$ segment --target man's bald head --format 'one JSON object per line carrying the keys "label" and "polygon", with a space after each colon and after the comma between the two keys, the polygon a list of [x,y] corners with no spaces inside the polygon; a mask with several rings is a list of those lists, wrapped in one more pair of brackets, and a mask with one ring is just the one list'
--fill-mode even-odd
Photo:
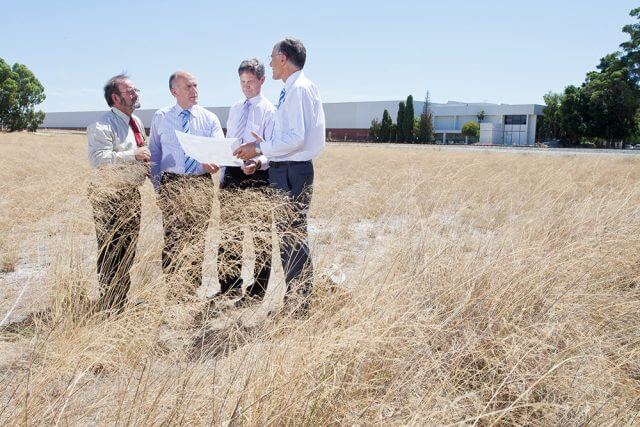
{"label": "man's bald head", "polygon": [[198,97],[197,82],[194,76],[190,73],[186,71],[177,71],[172,74],[169,79],[169,86],[172,94],[182,109],[187,109],[198,103]]}
{"label": "man's bald head", "polygon": [[173,89],[177,78],[186,78],[190,77],[193,78],[193,76],[190,72],[186,71],[177,71],[172,74],[171,75],[169,79],[169,86],[170,90]]}

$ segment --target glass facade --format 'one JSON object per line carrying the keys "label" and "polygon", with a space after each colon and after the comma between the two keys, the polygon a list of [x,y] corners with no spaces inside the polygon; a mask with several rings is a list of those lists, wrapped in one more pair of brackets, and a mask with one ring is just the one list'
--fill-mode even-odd
{"label": "glass facade", "polygon": [[516,146],[523,145],[527,145],[527,115],[504,115],[504,122],[503,141],[504,145]]}

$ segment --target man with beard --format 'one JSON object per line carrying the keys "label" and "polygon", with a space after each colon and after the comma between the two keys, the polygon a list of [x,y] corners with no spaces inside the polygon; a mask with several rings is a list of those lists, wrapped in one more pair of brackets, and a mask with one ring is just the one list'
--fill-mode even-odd
{"label": "man with beard", "polygon": [[287,302],[294,290],[300,297],[301,301],[295,309],[294,314],[304,315],[308,312],[312,283],[312,264],[309,252],[307,233],[307,215],[311,201],[314,170],[312,162],[323,150],[325,143],[325,118],[321,98],[317,87],[302,71],[306,61],[306,49],[300,40],[293,38],[286,38],[276,43],[272,51],[270,65],[272,69],[273,79],[282,81],[285,85],[280,94],[275,119],[274,129],[271,138],[266,139],[253,132],[256,141],[244,143],[233,154],[244,160],[249,160],[260,154],[266,155],[270,161],[269,180],[272,188],[280,191],[290,200],[292,218],[276,218],[280,243],[280,250],[287,287],[285,302]]}
{"label": "man with beard", "polygon": [[[159,204],[162,215],[164,231],[164,247],[162,253],[162,262],[163,270],[169,280],[170,296],[181,299],[193,295],[202,282],[202,265],[204,257],[205,237],[210,216],[214,192],[214,185],[210,175],[218,171],[218,166],[213,164],[201,164],[185,154],[177,138],[176,130],[198,136],[224,138],[224,134],[217,116],[213,113],[198,105],[198,87],[196,79],[190,72],[179,71],[172,74],[169,79],[170,92],[176,99],[176,104],[158,110],[153,117],[150,138],[150,147],[152,164],[151,171],[152,182],[159,194]],[[179,284],[184,284],[185,293]]]}
{"label": "man with beard", "polygon": [[97,270],[100,289],[99,309],[122,312],[127,301],[127,295],[131,284],[130,270],[135,256],[141,217],[141,202],[139,186],[144,183],[150,154],[142,121],[132,113],[140,107],[138,90],[126,74],[120,74],[109,79],[104,88],[104,97],[111,110],[87,128],[89,162],[94,169],[89,189],[89,196],[93,209],[98,247]]}

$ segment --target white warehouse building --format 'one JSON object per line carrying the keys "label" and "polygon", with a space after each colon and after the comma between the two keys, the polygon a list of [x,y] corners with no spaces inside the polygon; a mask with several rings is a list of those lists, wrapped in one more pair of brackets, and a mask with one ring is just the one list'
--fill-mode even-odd
{"label": "white warehouse building", "polygon": [[[470,121],[478,123],[478,114],[483,112],[484,116],[480,123],[480,144],[518,145],[533,145],[537,139],[537,131],[544,106],[533,104],[520,104],[516,105],[481,103],[467,103],[450,101],[444,104],[432,103],[431,108],[433,115],[436,142],[445,143],[465,141],[461,133],[462,124]],[[397,115],[399,101],[374,101],[364,102],[324,103],[328,140],[368,140],[368,131],[373,119],[381,120],[384,109],[388,110],[394,123]],[[55,112],[47,113],[41,128],[83,129],[100,117],[105,111],[90,111],[88,112]],[[226,129],[229,107],[207,107],[216,114]],[[144,109],[136,112],[148,130],[155,109]],[[424,101],[414,101],[414,110],[417,118],[423,109]]]}

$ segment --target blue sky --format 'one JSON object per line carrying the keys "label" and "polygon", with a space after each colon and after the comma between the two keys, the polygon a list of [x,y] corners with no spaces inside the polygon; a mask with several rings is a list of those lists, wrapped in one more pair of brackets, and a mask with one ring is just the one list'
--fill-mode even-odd
{"label": "blue sky", "polygon": [[[47,100],[40,107],[45,111],[106,110],[101,90],[107,78],[126,69],[141,91],[142,108],[158,108],[174,102],[167,88],[168,75],[179,68],[191,71],[198,79],[202,106],[227,106],[241,97],[236,70],[242,58],[257,57],[267,62],[274,42],[286,35],[296,36],[306,44],[308,55],[305,73],[317,83],[325,102],[388,100],[405,98],[409,94],[420,100],[428,89],[434,102],[456,101],[510,103],[541,103],[544,92],[561,90],[568,84],[579,84],[604,55],[615,50],[626,38],[621,26],[633,21],[627,13],[640,2],[628,0],[539,0],[532,2],[494,0],[472,1],[412,1],[398,0],[386,2],[324,0],[319,2],[242,0],[237,2],[195,1],[115,1],[94,3],[87,1],[0,1],[0,57],[11,64],[19,62],[27,65],[46,87]],[[268,97],[276,101],[282,83],[271,80],[267,65],[268,78],[263,90]]]}

